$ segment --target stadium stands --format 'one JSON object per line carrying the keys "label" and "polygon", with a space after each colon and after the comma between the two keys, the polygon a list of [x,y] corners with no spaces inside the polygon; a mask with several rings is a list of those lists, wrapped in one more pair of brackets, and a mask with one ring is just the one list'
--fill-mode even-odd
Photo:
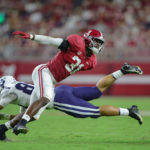
{"label": "stadium stands", "polygon": [[106,40],[106,44],[105,49],[103,52],[103,57],[99,56],[99,58],[105,61],[111,60],[116,61],[120,60],[135,61],[150,61],[150,0],[133,0],[135,1],[127,0],[68,0],[62,0],[64,1],[56,0],[19,0],[21,1],[15,0],[12,1],[8,0],[1,0],[0,5],[0,60],[30,60],[43,61],[47,60],[55,55],[57,50],[52,47],[40,45],[34,42],[30,42],[29,40],[22,40],[16,37],[12,37],[12,32],[18,30],[26,31],[26,32],[53,36],[64,37],[72,33],[81,33],[89,28],[95,28],[101,30],[104,34]]}

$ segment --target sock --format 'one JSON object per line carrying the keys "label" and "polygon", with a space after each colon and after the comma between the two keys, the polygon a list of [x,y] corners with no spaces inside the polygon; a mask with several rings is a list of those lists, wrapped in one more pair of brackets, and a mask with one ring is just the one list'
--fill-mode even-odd
{"label": "sock", "polygon": [[7,129],[11,129],[12,128],[10,124],[10,121],[9,121],[5,123],[5,125]]}
{"label": "sock", "polygon": [[129,110],[125,108],[119,108],[119,112],[121,116],[128,116],[129,114]]}
{"label": "sock", "polygon": [[122,70],[119,70],[114,72],[113,71],[112,76],[116,79],[117,79],[123,76],[124,74],[120,71]]}
{"label": "sock", "polygon": [[30,121],[30,116],[26,114],[24,114],[22,118],[23,119],[27,121],[27,122]]}

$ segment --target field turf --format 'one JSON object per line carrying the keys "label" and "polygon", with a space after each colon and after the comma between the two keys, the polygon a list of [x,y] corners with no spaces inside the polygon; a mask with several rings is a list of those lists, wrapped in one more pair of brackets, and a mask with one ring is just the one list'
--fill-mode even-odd
{"label": "field turf", "polygon": [[[137,104],[141,112],[146,111],[147,113],[143,117],[144,121],[143,125],[139,125],[137,121],[128,117],[123,117],[119,116],[115,117],[103,117],[96,119],[87,118],[85,119],[80,119],[74,118],[63,113],[55,110],[46,110],[38,121],[28,124],[27,126],[30,130],[28,134],[24,135],[20,135],[16,136],[10,130],[7,134],[8,137],[14,141],[12,142],[0,142],[0,150],[150,150],[150,97],[104,97],[100,99],[92,102],[92,103],[98,106],[103,105],[107,105],[107,104],[120,107],[129,107],[133,104]],[[19,106],[10,105],[5,108],[3,112],[12,113],[10,112],[17,113],[19,110]],[[5,121],[0,121],[1,124]]]}

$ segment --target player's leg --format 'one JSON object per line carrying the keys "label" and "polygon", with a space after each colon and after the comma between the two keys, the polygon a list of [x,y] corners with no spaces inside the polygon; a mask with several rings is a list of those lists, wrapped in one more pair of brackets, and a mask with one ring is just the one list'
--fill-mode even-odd
{"label": "player's leg", "polygon": [[[59,99],[54,102],[54,108],[61,111],[65,112],[65,113],[70,115],[74,117],[81,118],[91,117],[92,118],[97,118],[101,116],[127,116],[131,117],[139,122],[139,124],[142,124],[143,120],[138,110],[137,106],[135,106],[135,105],[130,108],[119,108],[114,106],[108,105],[97,107],[89,103],[88,102],[73,96],[74,95],[70,96],[69,97],[69,101],[64,97],[63,97]],[[69,93],[65,93],[68,95],[69,95]]]}
{"label": "player's leg", "polygon": [[[116,107],[111,105],[103,105],[105,106],[100,106],[100,112],[101,116],[118,116],[119,114],[119,108]],[[128,113],[125,114],[128,115],[129,113],[130,112],[126,109],[125,109]]]}
{"label": "player's leg", "polygon": [[100,106],[100,112],[101,116],[117,116],[121,115],[128,116],[129,114],[129,110],[125,108],[120,108],[110,105],[103,105],[105,106]]}
{"label": "player's leg", "polygon": [[139,67],[130,65],[126,63],[125,63],[120,70],[116,71],[111,74],[105,76],[97,82],[96,87],[74,87],[73,90],[73,94],[78,97],[85,100],[89,101],[100,97],[104,91],[112,85],[117,79],[121,77],[125,74],[133,73],[138,74],[142,74],[142,70]]}
{"label": "player's leg", "polygon": [[130,73],[135,74],[142,74],[142,69],[141,71],[140,67],[127,64],[126,62],[125,65],[124,63],[120,70],[116,71],[111,74],[107,75],[98,81],[96,85],[101,92],[103,92],[109,87],[119,78],[126,74],[132,74]]}
{"label": "player's leg", "polygon": [[[24,113],[23,111],[22,113],[21,113],[17,115],[12,119],[9,121],[5,123],[0,125],[0,141],[9,141],[9,140],[6,136],[6,132],[10,129],[11,129],[19,122],[22,117]],[[33,118],[29,120],[31,121],[29,122],[36,120]]]}
{"label": "player's leg", "polygon": [[87,101],[89,101],[95,99],[96,99],[102,96],[102,92],[98,89],[99,88],[95,86],[93,87],[73,87],[73,94],[78,97]]}
{"label": "player's leg", "polygon": [[[9,120],[10,115],[0,112],[0,120]],[[0,103],[0,110],[2,110],[4,108]],[[0,102],[1,104],[1,100]]]}
{"label": "player's leg", "polygon": [[8,131],[8,130],[5,125],[6,124],[2,124],[1,126],[0,124],[0,141],[8,141],[8,137],[7,139],[5,132]]}
{"label": "player's leg", "polygon": [[81,99],[73,94],[73,88],[68,86],[60,86],[55,89],[56,96],[55,94],[54,104],[54,108],[61,111],[74,117],[81,118],[89,117],[96,118],[100,116],[99,107],[97,107],[93,105],[82,99]]}
{"label": "player's leg", "polygon": [[[113,76],[114,75],[110,74],[105,76],[97,82],[96,87],[74,87],[74,95],[80,97],[81,99],[88,100],[88,101],[91,100],[95,99],[100,97],[105,90],[113,84],[116,80]],[[123,74],[123,73],[119,76],[121,77]]]}
{"label": "player's leg", "polygon": [[102,93],[113,84],[116,80],[113,76],[114,75],[110,74],[103,77],[103,78],[98,81],[96,85],[97,87]]}
{"label": "player's leg", "polygon": [[120,108],[109,105],[108,105],[97,107],[82,99],[74,95],[74,88],[67,86],[60,86],[58,87],[57,87],[55,92],[56,92],[54,103],[54,108],[64,112],[72,116],[79,118],[83,118],[87,117],[96,118],[102,116],[129,116],[139,121],[140,124],[142,124],[142,118],[138,111],[138,110],[137,106],[133,106],[130,108]]}
{"label": "player's leg", "polygon": [[[137,74],[142,74],[142,70],[137,66],[133,66],[126,63],[121,67],[121,69],[117,71],[116,71],[111,74],[106,76],[97,82],[97,86],[101,92],[103,92],[109,87],[119,78],[126,74],[132,73]],[[141,125],[143,120],[142,118],[138,111],[138,110],[137,106],[133,105],[132,107],[127,109],[125,108],[119,108],[109,105],[105,106],[101,106],[100,108],[100,112],[101,116],[115,116],[120,115],[129,116],[137,120],[138,120],[138,121]]]}
{"label": "player's leg", "polygon": [[14,127],[15,124],[17,124],[23,115],[25,113],[21,113],[21,114],[16,115],[12,120],[5,123],[6,124],[1,124],[0,127],[0,140],[3,141],[8,141],[7,137],[6,136],[6,131],[7,131],[13,127]]}
{"label": "player's leg", "polygon": [[130,108],[120,108],[109,105],[104,105],[106,106],[100,106],[100,115],[103,116],[120,116],[118,115],[123,116],[130,116],[130,117],[135,119],[140,123],[138,124],[142,124],[143,120],[141,115],[140,114],[138,110],[138,107],[135,105],[134,105]]}
{"label": "player's leg", "polygon": [[[0,113],[0,120],[9,120],[13,118],[14,116],[15,115],[11,115],[1,112]],[[0,103],[0,110],[2,110],[4,108]],[[1,101],[1,103],[2,103],[2,102]]]}
{"label": "player's leg", "polygon": [[47,106],[48,105],[53,104],[54,93],[54,89],[53,80],[49,71],[49,70],[46,65],[40,65],[34,69],[32,76],[32,78],[34,82],[34,87],[35,87],[33,92],[32,93],[32,94],[36,93],[36,94],[39,99],[36,99],[32,97],[32,95],[31,94],[31,99],[32,103],[28,108],[26,112],[23,116],[20,122],[15,126],[13,130],[15,134],[22,133],[27,133],[25,132],[29,129],[26,128],[26,123],[34,116],[38,113],[38,117],[40,116],[39,113],[41,114],[45,109]]}
{"label": "player's leg", "polygon": [[1,112],[0,113],[0,120],[10,120],[16,116],[17,115],[12,115]]}

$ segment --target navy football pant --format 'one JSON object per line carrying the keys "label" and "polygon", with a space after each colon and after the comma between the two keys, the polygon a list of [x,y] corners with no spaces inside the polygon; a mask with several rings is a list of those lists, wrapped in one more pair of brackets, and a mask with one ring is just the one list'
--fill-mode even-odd
{"label": "navy football pant", "polygon": [[97,87],[72,87],[63,85],[55,88],[55,95],[54,104],[54,108],[64,112],[74,117],[80,118],[84,118],[88,117],[95,118],[100,117],[100,114],[99,107],[97,107],[88,102],[89,101],[100,97],[102,94],[98,89]]}

